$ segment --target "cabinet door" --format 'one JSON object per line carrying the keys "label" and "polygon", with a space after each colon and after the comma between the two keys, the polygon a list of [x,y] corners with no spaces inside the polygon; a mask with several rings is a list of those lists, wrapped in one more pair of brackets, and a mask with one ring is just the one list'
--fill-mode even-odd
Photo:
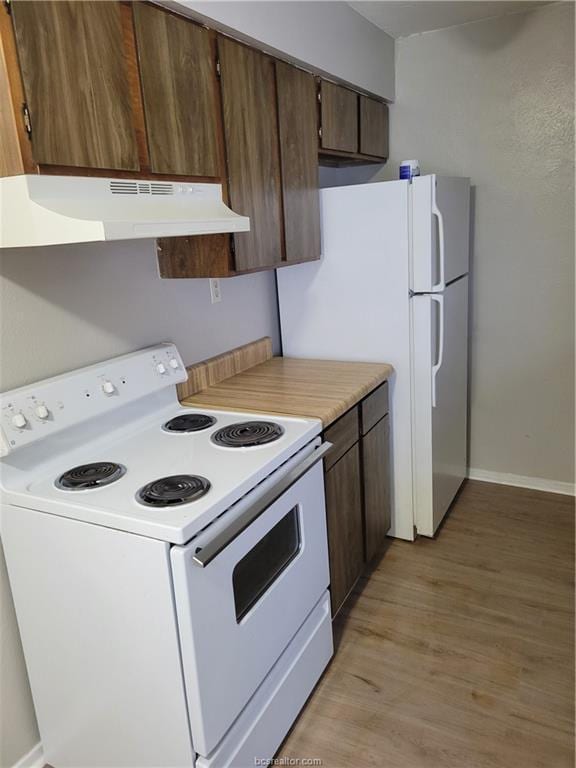
{"label": "cabinet door", "polygon": [[390,498],[390,479],[389,416],[385,416],[362,439],[364,494],[365,545],[366,561],[370,561],[380,550],[390,526],[391,521]]}
{"label": "cabinet door", "polygon": [[321,81],[321,148],[354,153],[358,152],[359,145],[358,134],[358,94],[346,88],[326,81]]}
{"label": "cabinet door", "polygon": [[251,232],[235,235],[235,252],[236,270],[243,271],[275,266],[282,262],[283,244],[279,151],[275,72],[274,62],[270,57],[222,36],[218,42],[226,151],[228,168],[230,205],[236,213],[250,217]]}
{"label": "cabinet door", "polygon": [[276,62],[278,110],[286,256],[287,262],[320,259],[320,225],[317,132],[317,103],[315,78],[310,74],[282,62]]}
{"label": "cabinet door", "polygon": [[362,95],[360,97],[360,153],[384,158],[388,158],[388,108],[387,104]]}
{"label": "cabinet door", "polygon": [[35,162],[41,164],[136,171],[139,167],[138,150],[132,115],[130,90],[126,62],[124,56],[121,5],[117,2],[76,2],[44,0],[13,2],[13,19],[24,86],[32,124],[32,145]]}
{"label": "cabinet door", "polygon": [[359,444],[356,444],[325,474],[325,484],[330,568],[330,584],[332,608],[332,615],[336,614],[362,572],[363,564],[363,541],[362,518],[361,479]]}
{"label": "cabinet door", "polygon": [[220,130],[219,103],[215,53],[211,33],[198,25],[153,6],[138,2],[133,5],[151,169],[154,173],[215,177],[223,176],[220,158],[219,134]]}

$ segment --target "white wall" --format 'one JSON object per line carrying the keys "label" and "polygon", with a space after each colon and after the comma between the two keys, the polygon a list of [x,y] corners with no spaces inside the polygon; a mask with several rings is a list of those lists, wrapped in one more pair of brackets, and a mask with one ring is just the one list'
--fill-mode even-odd
{"label": "white wall", "polygon": [[221,280],[222,303],[211,305],[208,280],[179,279],[165,280],[159,278],[153,240],[144,240],[113,244],[93,244],[35,249],[14,249],[3,251],[0,263],[0,345],[2,356],[0,391],[4,390],[164,340],[175,341],[187,365],[264,335],[278,339],[277,313],[273,273],[265,272]]}
{"label": "white wall", "polygon": [[[274,277],[272,272],[221,280],[222,302],[211,306],[208,280],[161,280],[158,276],[153,241],[134,241],[120,244],[68,246],[39,249],[18,249],[3,251],[0,260],[0,390],[8,389],[164,340],[175,341],[187,365],[264,335],[272,335],[278,348],[278,329]],[[39,740],[6,573],[3,555],[0,550],[0,767],[11,766]]]}
{"label": "white wall", "polygon": [[319,73],[333,75],[361,89],[390,100],[394,100],[394,40],[343,2],[305,2],[291,1],[265,2],[248,0],[197,2],[193,0],[160,0],[162,4],[184,13],[200,15],[209,25],[225,31],[234,31],[234,35],[294,62],[308,65]]}
{"label": "white wall", "polygon": [[474,187],[471,301],[470,465],[483,473],[519,476],[508,480],[543,479],[550,485],[574,482],[574,7],[573,3],[558,3],[531,11],[399,39],[396,54],[396,102],[391,108],[391,159],[385,168],[327,169],[322,178],[324,186],[397,178],[400,159],[419,158],[422,171],[470,176]]}

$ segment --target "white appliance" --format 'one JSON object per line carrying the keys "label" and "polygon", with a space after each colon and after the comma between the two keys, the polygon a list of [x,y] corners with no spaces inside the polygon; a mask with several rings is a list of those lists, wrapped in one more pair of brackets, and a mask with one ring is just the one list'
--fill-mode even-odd
{"label": "white appliance", "polygon": [[396,368],[391,387],[391,427],[393,454],[392,535],[412,541],[416,533],[433,536],[467,472],[467,365],[469,237],[469,179],[427,175],[414,179],[326,189],[321,191],[322,261],[277,271],[283,350],[286,356],[389,362]]}
{"label": "white appliance", "polygon": [[130,239],[212,234],[250,231],[250,218],[234,213],[223,203],[221,184],[172,182],[147,180],[40,175],[20,175],[0,179],[0,247],[20,247]]}
{"label": "white appliance", "polygon": [[186,370],[175,346],[166,343],[3,394],[0,399],[2,539],[46,761],[55,768],[141,768],[249,766],[272,757],[333,653],[322,459],[330,444],[320,442],[321,421],[185,408],[177,402],[175,384],[186,379]]}

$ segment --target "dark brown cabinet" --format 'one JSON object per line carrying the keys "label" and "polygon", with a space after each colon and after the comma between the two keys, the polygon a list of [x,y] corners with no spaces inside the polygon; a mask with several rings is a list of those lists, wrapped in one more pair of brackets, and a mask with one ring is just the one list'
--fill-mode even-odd
{"label": "dark brown cabinet", "polygon": [[12,3],[12,16],[25,99],[29,116],[28,124],[34,162],[39,165],[67,166],[121,170],[139,170],[139,158],[131,96],[128,68],[124,54],[124,10],[120,2],[61,2],[19,1]]}
{"label": "dark brown cabinet", "polygon": [[388,383],[384,382],[364,399],[360,405],[360,412],[364,502],[364,526],[365,558],[368,563],[380,552],[391,523],[390,490],[390,451]]}
{"label": "dark brown cabinet", "polygon": [[324,438],[334,445],[324,461],[331,590],[332,615],[336,614],[353,588],[365,565],[381,552],[391,522],[390,493],[390,462],[388,400],[388,383],[384,382],[353,408],[343,415],[325,431]]}
{"label": "dark brown cabinet", "polygon": [[389,416],[384,416],[362,439],[362,456],[364,487],[365,554],[366,562],[372,560],[381,549],[390,526],[390,490],[388,470],[390,460],[389,437]]}
{"label": "dark brown cabinet", "polygon": [[379,163],[384,162],[388,156],[388,105],[384,102],[322,79],[319,86],[320,103],[320,131],[319,154],[321,163],[332,165],[342,165],[366,162]]}
{"label": "dark brown cabinet", "polygon": [[288,263],[320,259],[320,225],[317,138],[317,106],[315,78],[310,74],[288,64],[276,61],[276,78],[284,222],[285,258]]}
{"label": "dark brown cabinet", "polygon": [[362,95],[359,97],[360,113],[360,134],[359,153],[384,158],[388,158],[388,108],[387,104]]}
{"label": "dark brown cabinet", "polygon": [[337,613],[362,572],[364,560],[362,525],[362,498],[360,456],[359,446],[356,442],[326,473],[325,480],[328,538],[330,562],[330,585],[333,616]]}
{"label": "dark brown cabinet", "polygon": [[250,217],[251,231],[234,236],[236,270],[243,271],[280,265],[283,259],[283,244],[280,166],[274,60],[267,55],[221,36],[218,41],[225,138],[227,158],[230,205],[236,213]]}
{"label": "dark brown cabinet", "polygon": [[134,18],[151,172],[161,174],[224,178],[224,166],[214,36],[210,31],[173,14],[148,4],[137,2],[134,6]]}
{"label": "dark brown cabinet", "polygon": [[251,217],[251,231],[230,236],[212,236],[159,240],[159,262],[161,276],[170,278],[220,276],[286,265],[320,258],[320,225],[317,140],[317,106],[315,78],[310,74],[226,38],[220,38],[218,42],[228,175],[229,204],[234,211]]}
{"label": "dark brown cabinet", "polygon": [[222,277],[320,259],[319,162],[380,162],[387,153],[387,105],[342,85],[325,80],[222,35],[169,10],[144,2],[82,0],[13,0],[0,17],[0,174],[43,173],[221,182],[223,197],[233,210],[251,219],[251,232],[158,240],[159,271],[163,278]]}
{"label": "dark brown cabinet", "polygon": [[322,80],[320,85],[321,107],[321,128],[320,145],[322,149],[334,150],[344,152],[354,153],[358,152],[358,94],[350,89]]}

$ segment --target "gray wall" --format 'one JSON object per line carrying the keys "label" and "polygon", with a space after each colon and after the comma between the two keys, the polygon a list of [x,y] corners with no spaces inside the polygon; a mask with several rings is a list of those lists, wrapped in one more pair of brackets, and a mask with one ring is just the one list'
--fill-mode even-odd
{"label": "gray wall", "polygon": [[392,112],[391,145],[394,155],[392,167],[402,158],[418,158],[424,171],[470,176],[475,187],[475,210],[472,285],[471,438],[470,467],[496,472],[564,482],[574,480],[574,9],[573,3],[560,3],[524,14],[508,16],[399,40],[397,48],[397,101]]}
{"label": "gray wall", "polygon": [[163,280],[159,278],[153,240],[143,240],[114,244],[92,244],[34,249],[13,249],[4,251],[0,259],[1,335],[2,364],[0,372],[0,391],[14,387],[164,340],[172,340],[178,345],[186,365],[266,334],[273,336],[278,346],[278,330],[274,275],[266,272],[221,280],[222,302],[211,305],[208,280]]}
{"label": "gray wall", "polygon": [[193,0],[161,0],[162,4],[184,13],[203,17],[209,25],[225,31],[233,31],[234,35],[297,63],[307,64],[318,72],[338,77],[352,85],[387,99],[394,100],[394,39],[355,11],[346,2],[280,1],[268,2],[246,0],[197,2]]}
{"label": "gray wall", "polygon": [[471,295],[471,384],[470,463],[473,470],[502,476],[502,480],[544,479],[550,486],[574,481],[574,4],[558,3],[532,11],[398,39],[396,55],[396,102],[391,109],[391,158],[385,169],[329,169],[323,175],[324,186],[397,177],[400,159],[418,158],[423,172],[470,176],[474,187],[474,206]]}
{"label": "gray wall", "polygon": [[[158,276],[153,241],[134,241],[123,244],[88,245],[2,251],[0,262],[0,391],[12,388],[164,340],[175,341],[187,365],[264,335],[271,335],[278,347],[277,307],[273,272],[221,280],[222,302],[211,306],[208,280],[161,280]],[[38,742],[38,735],[2,552],[0,550],[0,767],[11,766]]]}

